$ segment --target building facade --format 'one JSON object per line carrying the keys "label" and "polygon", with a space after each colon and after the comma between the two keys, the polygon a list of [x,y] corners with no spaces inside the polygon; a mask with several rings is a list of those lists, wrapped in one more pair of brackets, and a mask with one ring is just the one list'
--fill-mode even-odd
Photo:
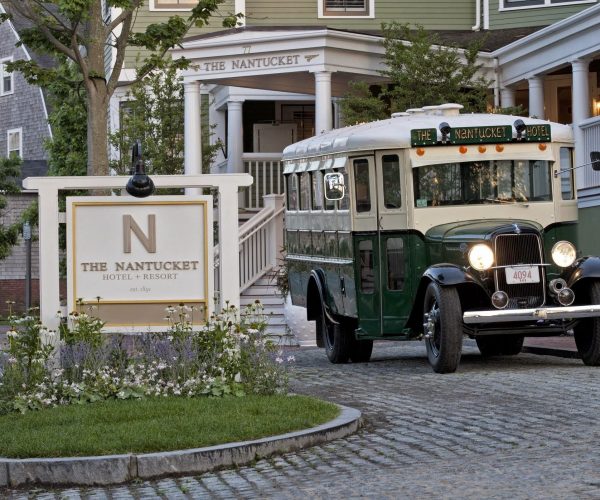
{"label": "building facade", "polygon": [[[45,175],[47,171],[47,154],[43,143],[52,136],[48,120],[48,114],[44,95],[40,88],[28,84],[19,72],[11,73],[7,71],[6,64],[12,61],[34,58],[43,65],[51,64],[51,60],[39,58],[24,46],[15,46],[19,40],[18,31],[20,27],[18,19],[0,24],[0,157],[7,157],[17,155],[22,158],[21,179],[32,176]],[[0,262],[0,315],[6,314],[6,300],[15,300],[18,311],[23,308],[25,289],[25,244],[21,239],[8,257]],[[35,200],[35,194],[24,192],[18,195],[11,196],[0,220],[0,224],[8,225],[18,221],[22,212]],[[37,243],[32,244],[32,297],[37,301],[38,272]],[[5,12],[0,2],[0,14]]]}

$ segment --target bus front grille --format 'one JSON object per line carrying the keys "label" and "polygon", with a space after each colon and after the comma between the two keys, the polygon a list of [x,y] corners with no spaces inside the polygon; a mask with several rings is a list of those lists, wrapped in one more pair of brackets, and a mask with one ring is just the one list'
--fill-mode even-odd
{"label": "bus front grille", "polygon": [[[543,262],[542,248],[539,237],[535,234],[502,234],[495,237],[495,257],[497,266],[513,266],[539,264]],[[545,274],[544,267],[539,266],[539,282],[533,283],[508,284],[506,276],[506,268],[502,267],[495,270],[495,280],[496,290],[501,290],[507,293],[509,297],[508,309],[516,309],[536,307],[545,304]]]}

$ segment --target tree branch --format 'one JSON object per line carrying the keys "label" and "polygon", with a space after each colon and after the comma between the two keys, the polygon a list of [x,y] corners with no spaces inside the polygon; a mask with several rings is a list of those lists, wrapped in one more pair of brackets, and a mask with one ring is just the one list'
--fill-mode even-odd
{"label": "tree branch", "polygon": [[107,84],[108,90],[108,94],[111,96],[118,84],[118,81],[125,57],[128,40],[132,27],[132,23],[133,11],[129,11],[127,16],[124,17],[122,21],[122,26],[120,35],[116,39],[115,43],[116,49],[116,54],[115,63],[111,75]]}

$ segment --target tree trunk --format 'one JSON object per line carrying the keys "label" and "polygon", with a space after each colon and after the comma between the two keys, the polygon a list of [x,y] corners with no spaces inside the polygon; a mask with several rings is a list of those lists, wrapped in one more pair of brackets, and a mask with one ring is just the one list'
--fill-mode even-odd
{"label": "tree trunk", "polygon": [[108,144],[108,99],[105,82],[99,79],[95,79],[90,86],[94,89],[88,92],[87,106],[88,104],[87,133],[88,156],[87,175],[109,175]]}
{"label": "tree trunk", "polygon": [[104,28],[101,0],[91,0],[89,10],[87,55],[88,71],[85,82],[87,93],[88,115],[87,132],[88,154],[88,162],[87,171],[88,175],[109,175],[108,148],[108,109],[110,97],[108,93],[104,51],[106,42],[106,35]]}

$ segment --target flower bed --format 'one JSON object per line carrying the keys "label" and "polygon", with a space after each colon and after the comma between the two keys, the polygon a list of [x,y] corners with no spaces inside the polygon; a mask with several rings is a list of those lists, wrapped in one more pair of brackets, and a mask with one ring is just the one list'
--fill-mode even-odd
{"label": "flower bed", "polygon": [[[287,392],[288,370],[294,356],[286,356],[265,334],[267,319],[259,302],[239,312],[233,307],[211,317],[202,329],[194,330],[191,319],[194,309],[182,304],[167,307],[168,330],[161,333],[145,333],[128,337],[102,334],[103,323],[91,312],[73,312],[57,333],[47,330],[34,315],[17,318],[11,315],[9,319],[11,330],[7,333],[8,346],[0,352],[0,414],[16,411],[23,412],[61,405],[80,404],[111,399],[128,399],[155,396],[198,397],[242,396],[248,394],[280,394]],[[56,335],[60,335],[60,365],[56,366],[53,346]]]}

